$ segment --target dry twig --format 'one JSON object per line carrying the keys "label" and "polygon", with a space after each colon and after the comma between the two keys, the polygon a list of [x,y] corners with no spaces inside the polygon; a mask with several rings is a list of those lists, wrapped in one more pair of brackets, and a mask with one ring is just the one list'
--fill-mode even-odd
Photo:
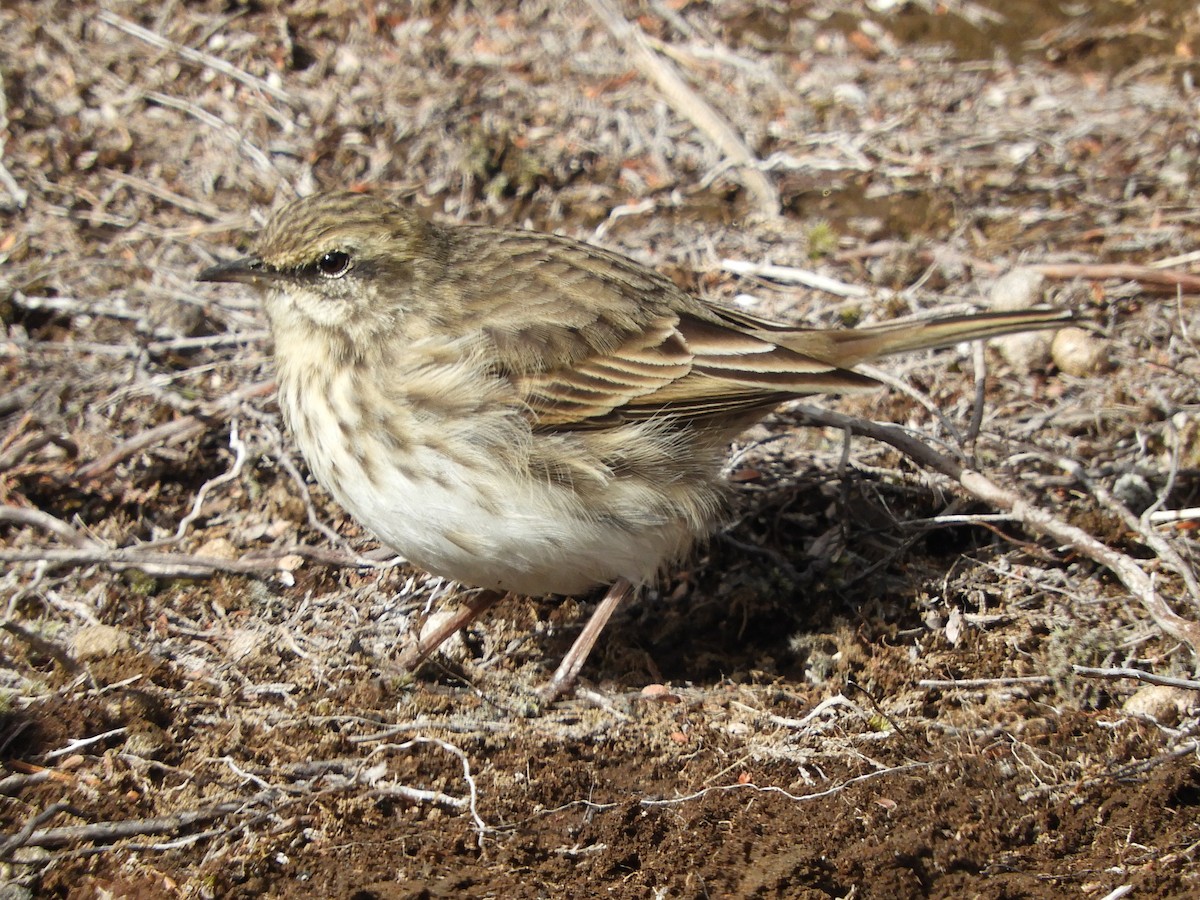
{"label": "dry twig", "polygon": [[298,106],[297,102],[288,92],[274,86],[262,79],[245,72],[217,57],[174,42],[125,19],[108,10],[101,9],[96,15],[97,19],[131,35],[158,49],[173,53],[190,62],[207,67],[243,84],[268,95],[291,106]]}
{"label": "dry twig", "polygon": [[248,807],[254,801],[222,803],[207,809],[179,813],[170,816],[102,822],[78,826],[65,826],[38,830],[37,825],[54,815],[72,810],[68,804],[56,804],[33,819],[22,831],[0,844],[0,859],[9,859],[14,851],[22,847],[60,847],[81,842],[89,842],[110,845],[120,840],[138,835],[176,833],[195,824],[234,814]]}
{"label": "dry twig", "polygon": [[1200,681],[1170,677],[1128,667],[1102,668],[1072,665],[1072,672],[1087,677],[1110,679],[1128,678],[1149,684],[1172,687],[1195,691],[1200,691]]}
{"label": "dry twig", "polygon": [[230,417],[245,400],[268,394],[276,387],[272,381],[254,383],[237,391],[228,397],[207,405],[199,412],[184,416],[143,432],[129,439],[103,456],[80,467],[75,471],[74,476],[78,481],[85,481],[99,477],[127,458],[150,447],[165,443],[182,441],[201,433],[215,422]]}
{"label": "dry twig", "polygon": [[1083,530],[1067,523],[1012,491],[997,484],[986,476],[933,449],[917,438],[896,426],[879,424],[806,405],[796,405],[791,408],[810,423],[851,430],[891,445],[922,465],[954,480],[975,497],[1011,514],[1027,527],[1053,538],[1112,571],[1147,611],[1163,631],[1188,644],[1194,653],[1200,653],[1200,625],[1177,615],[1156,591],[1153,579],[1130,557],[1107,546]]}
{"label": "dry twig", "polygon": [[205,577],[217,572],[265,576],[278,570],[278,562],[285,554],[267,557],[231,559],[185,554],[161,553],[130,548],[108,548],[97,546],[88,548],[64,549],[39,548],[18,550],[0,549],[0,563],[42,562],[51,567],[100,564],[117,570],[130,568],[137,569],[153,577],[178,578]]}
{"label": "dry twig", "polygon": [[780,209],[780,199],[777,191],[760,169],[758,160],[728,121],[687,84],[670,61],[656,54],[639,28],[627,21],[609,0],[588,0],[596,15],[625,49],[638,69],[655,84],[675,110],[700,130],[739,170],[741,179],[754,197],[759,214],[768,219],[778,218]]}

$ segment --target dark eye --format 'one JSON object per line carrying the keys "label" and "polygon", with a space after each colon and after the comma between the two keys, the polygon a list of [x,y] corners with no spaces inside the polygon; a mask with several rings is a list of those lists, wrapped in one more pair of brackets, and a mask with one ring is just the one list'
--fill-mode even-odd
{"label": "dark eye", "polygon": [[349,254],[343,251],[330,251],[323,254],[316,262],[316,269],[323,276],[327,278],[338,278],[344,275],[351,267],[351,258]]}

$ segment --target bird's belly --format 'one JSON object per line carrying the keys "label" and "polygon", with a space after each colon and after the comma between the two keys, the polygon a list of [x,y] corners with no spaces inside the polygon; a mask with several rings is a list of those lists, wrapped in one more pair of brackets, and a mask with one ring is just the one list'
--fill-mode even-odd
{"label": "bird's belly", "polygon": [[[278,349],[281,408],[315,478],[362,524],[417,567],[468,585],[527,594],[576,594],[623,577],[637,585],[652,579],[663,565],[685,554],[696,536],[705,533],[719,506],[715,460],[685,474],[660,460],[674,454],[692,456],[669,432],[646,425],[637,433],[599,431],[587,437],[534,435],[511,387],[459,364],[394,371],[389,382],[355,377],[355,372],[313,369],[301,352],[282,358]],[[629,450],[648,441],[658,448],[648,464]]]}
{"label": "bird's belly", "polygon": [[684,520],[658,516],[633,521],[586,507],[568,486],[520,476],[498,465],[491,471],[453,462],[429,448],[415,448],[404,465],[363,466],[361,449],[356,455],[337,447],[305,454],[316,477],[354,517],[415,566],[467,585],[532,595],[577,594],[623,577],[638,585],[651,579],[664,563],[681,555],[690,545],[693,532]]}

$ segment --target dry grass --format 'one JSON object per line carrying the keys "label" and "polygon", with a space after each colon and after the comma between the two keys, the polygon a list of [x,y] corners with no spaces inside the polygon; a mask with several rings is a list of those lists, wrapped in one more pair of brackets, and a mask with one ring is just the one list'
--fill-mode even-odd
{"label": "dry grass", "polygon": [[[264,5],[11,2],[0,9],[0,561],[4,875],[23,896],[551,896],[603,890],[616,896],[1106,896],[1194,894],[1199,840],[1195,666],[1198,394],[1194,80],[1200,21],[1191,3],[1101,4],[1071,20],[1044,4],[804,3],[320,3]],[[876,429],[922,462],[839,429],[792,429],[793,409],[750,432],[730,468],[741,495],[731,528],[612,626],[576,700],[529,716],[536,687],[579,627],[583,602],[508,600],[416,680],[393,665],[402,637],[458,591],[381,559],[370,539],[306,481],[273,406],[266,327],[252,299],[192,282],[281,201],[321,186],[384,189],[445,220],[528,225],[601,242],[660,268],[689,288],[772,315],[821,324],[874,321],[1012,294],[1073,308],[1102,334],[1105,366],[1070,374],[1044,360],[956,351],[888,366],[900,389],[839,404],[840,411],[911,428],[923,441]],[[748,265],[785,267],[768,278],[730,274]]]}

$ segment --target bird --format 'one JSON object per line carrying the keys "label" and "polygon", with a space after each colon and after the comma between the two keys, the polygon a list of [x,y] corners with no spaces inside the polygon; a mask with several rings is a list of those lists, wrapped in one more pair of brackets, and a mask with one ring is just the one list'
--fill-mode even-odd
{"label": "bird", "polygon": [[720,524],[731,491],[721,472],[733,438],[784,402],[801,397],[875,390],[879,382],[853,368],[886,356],[1067,324],[1072,315],[1054,308],[975,313],[853,328],[807,328],[760,317],[695,296],[654,270],[626,256],[567,237],[528,230],[433,223],[409,207],[373,193],[325,192],[290,201],[271,216],[248,255],[205,268],[198,281],[245,283],[260,292],[273,338],[278,402],[283,417],[314,478],[361,524],[415,567],[467,586],[522,595],[580,595],[605,586],[608,593],[543,692],[548,699],[569,691],[604,624],[621,602],[685,555]]}

